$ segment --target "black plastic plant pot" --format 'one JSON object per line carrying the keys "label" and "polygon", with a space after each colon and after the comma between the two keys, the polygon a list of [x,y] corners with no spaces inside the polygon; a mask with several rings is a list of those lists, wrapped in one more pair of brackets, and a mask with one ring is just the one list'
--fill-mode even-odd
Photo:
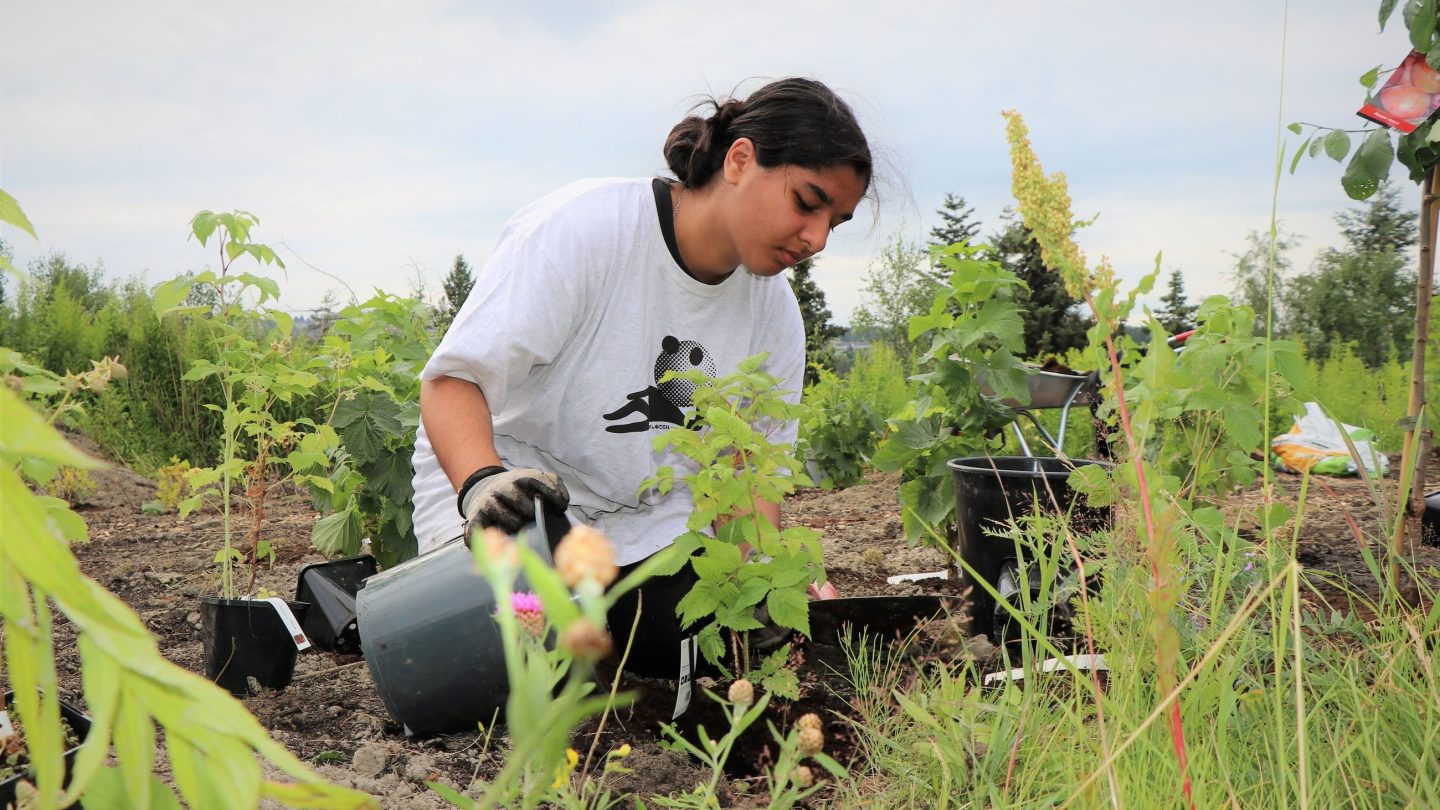
{"label": "black plastic plant pot", "polygon": [[[298,650],[293,636],[271,603],[260,600],[238,600],[204,597],[202,601],[202,627],[206,677],[238,697],[245,697],[260,691],[282,689],[290,683]],[[303,623],[309,607],[307,602],[286,602],[297,621]]]}
{"label": "black plastic plant pot", "polygon": [[[471,552],[459,537],[446,544],[367,579],[357,594],[356,611],[367,666],[390,716],[408,736],[421,737],[476,728],[479,722],[488,725],[503,711],[509,693],[501,632],[495,617],[497,600],[488,582],[476,572]],[[553,547],[570,527],[563,513],[546,510],[539,529],[525,532],[526,544],[549,562]],[[513,587],[517,592],[529,589],[522,574]]]}
{"label": "black plastic plant pot", "polygon": [[[999,590],[1002,566],[1018,557],[1013,539],[1002,534],[1015,519],[1033,515],[1069,516],[1068,524],[1073,532],[1086,533],[1110,527],[1113,515],[1109,507],[1098,508],[1085,505],[1067,483],[1070,473],[1077,467],[1093,464],[1112,467],[1103,462],[1042,457],[1017,457],[976,457],[955,459],[946,463],[954,478],[959,556],[983,580]],[[982,633],[997,641],[993,618],[997,603],[964,565],[960,573],[962,585],[969,586],[971,633]]]}
{"label": "black plastic plant pot", "polygon": [[311,604],[302,625],[306,635],[317,649],[348,654],[359,653],[361,648],[355,606],[356,594],[365,579],[376,574],[378,569],[375,558],[369,554],[303,566],[298,576],[296,600]]}
{"label": "black plastic plant pot", "polygon": [[[91,726],[90,718],[65,701],[60,699],[59,706],[61,717],[72,729],[77,740],[76,744],[66,749],[64,753],[65,771],[64,783],[68,785],[70,772],[76,755],[87,739]],[[6,808],[16,803],[16,796],[18,784],[22,779],[33,783],[36,774],[28,770],[0,780],[0,808]],[[19,717],[12,708],[14,690],[7,690],[4,694],[4,709],[12,724]]]}
{"label": "black plastic plant pot", "polygon": [[1423,545],[1440,546],[1440,490],[1424,495],[1424,507],[1421,522],[1421,541]]}

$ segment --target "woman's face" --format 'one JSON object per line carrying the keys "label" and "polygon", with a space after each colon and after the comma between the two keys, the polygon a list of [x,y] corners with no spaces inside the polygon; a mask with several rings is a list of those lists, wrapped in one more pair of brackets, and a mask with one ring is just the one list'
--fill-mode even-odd
{"label": "woman's face", "polygon": [[727,225],[739,262],[755,275],[772,276],[823,250],[831,230],[851,218],[866,189],[865,182],[852,167],[844,165],[817,170],[788,165],[764,168],[756,161],[753,144],[747,139],[738,139],[727,154],[723,179],[732,186],[731,204],[728,210]]}

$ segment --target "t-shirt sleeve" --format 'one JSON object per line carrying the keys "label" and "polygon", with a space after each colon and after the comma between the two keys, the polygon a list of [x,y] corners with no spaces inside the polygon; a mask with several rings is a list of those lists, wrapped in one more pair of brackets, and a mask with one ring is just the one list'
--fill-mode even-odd
{"label": "t-shirt sleeve", "polygon": [[474,287],[441,342],[421,373],[422,381],[446,376],[464,379],[480,387],[493,414],[502,413],[510,394],[536,367],[551,363],[570,337],[580,308],[577,274],[558,266],[541,246],[539,235],[532,231],[518,232],[512,227],[503,232],[494,252],[479,273]]}

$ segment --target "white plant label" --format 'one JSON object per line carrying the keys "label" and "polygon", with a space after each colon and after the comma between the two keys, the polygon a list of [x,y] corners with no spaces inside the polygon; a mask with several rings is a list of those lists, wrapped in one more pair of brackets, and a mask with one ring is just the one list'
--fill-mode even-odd
{"label": "white plant label", "polygon": [[272,597],[262,601],[270,603],[275,610],[288,631],[298,650],[302,651],[311,647],[311,643],[284,599],[279,597]]}
{"label": "white plant label", "polygon": [[693,664],[697,650],[697,639],[695,635],[681,640],[679,647],[679,676],[677,686],[676,702],[672,720],[678,719],[688,709],[693,691]]}
{"label": "white plant label", "polygon": [[0,710],[0,739],[5,739],[15,734],[14,728],[11,722],[7,711]]}

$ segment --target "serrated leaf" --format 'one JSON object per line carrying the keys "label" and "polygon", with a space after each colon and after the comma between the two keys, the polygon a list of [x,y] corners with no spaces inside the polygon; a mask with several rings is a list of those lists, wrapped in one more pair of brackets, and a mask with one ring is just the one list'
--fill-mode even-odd
{"label": "serrated leaf", "polygon": [[1349,151],[1351,144],[1349,134],[1341,130],[1332,130],[1325,138],[1323,142],[1325,153],[1337,162],[1342,161]]}
{"label": "serrated leaf", "polygon": [[363,529],[358,511],[352,507],[325,517],[315,522],[312,528],[312,545],[322,554],[328,557],[351,556],[359,552],[361,545]]}
{"label": "serrated leaf", "polygon": [[761,681],[762,688],[769,692],[792,701],[799,699],[799,683],[797,674],[793,670],[782,667],[766,676]]}
{"label": "serrated leaf", "polygon": [[6,222],[26,232],[33,238],[38,238],[32,225],[13,196],[0,188],[0,222]]}
{"label": "serrated leaf", "polygon": [[766,599],[766,606],[772,621],[781,626],[796,630],[806,636],[810,634],[808,607],[808,598],[804,590],[799,588],[771,590]]}

